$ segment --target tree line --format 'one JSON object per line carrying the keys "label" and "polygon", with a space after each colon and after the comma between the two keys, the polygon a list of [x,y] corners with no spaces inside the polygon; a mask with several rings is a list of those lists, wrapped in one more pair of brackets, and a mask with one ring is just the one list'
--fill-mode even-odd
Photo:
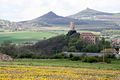
{"label": "tree line", "polygon": [[5,54],[9,55],[14,58],[51,58],[57,54],[59,53],[66,52],[87,52],[98,53],[102,50],[104,49],[102,48],[109,48],[111,47],[110,42],[104,40],[106,39],[102,38],[97,44],[90,44],[81,39],[80,38],[80,34],[76,32],[75,33],[68,35],[70,34],[65,35],[61,35],[47,39],[48,40],[43,40],[39,41],[35,44],[33,45],[29,45],[19,46],[15,44],[10,41],[5,41],[5,42],[1,44],[0,49],[1,52]]}

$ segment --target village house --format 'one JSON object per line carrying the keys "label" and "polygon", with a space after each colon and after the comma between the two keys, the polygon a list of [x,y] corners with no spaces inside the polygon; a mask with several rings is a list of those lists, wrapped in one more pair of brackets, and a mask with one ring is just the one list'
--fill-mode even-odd
{"label": "village house", "polygon": [[120,38],[114,38],[111,40],[112,42],[113,47],[119,47],[120,45]]}
{"label": "village house", "polygon": [[120,54],[120,38],[113,38],[112,41],[112,45],[115,50],[116,55],[117,54]]}
{"label": "village house", "polygon": [[112,53],[116,55],[114,56],[118,59],[120,59],[120,37],[115,37],[111,39],[111,43],[114,50],[114,53]]}
{"label": "village house", "polygon": [[89,32],[85,32],[87,33],[81,33],[80,35],[81,39],[82,39],[86,42],[91,44],[95,44],[98,43],[99,39],[99,36]]}

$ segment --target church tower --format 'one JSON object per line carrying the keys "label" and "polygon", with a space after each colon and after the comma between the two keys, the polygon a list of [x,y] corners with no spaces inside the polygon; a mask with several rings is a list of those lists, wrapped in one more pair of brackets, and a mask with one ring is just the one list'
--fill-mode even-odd
{"label": "church tower", "polygon": [[75,26],[74,22],[70,22],[70,30],[74,31],[75,30]]}
{"label": "church tower", "polygon": [[70,29],[71,30],[69,30],[67,35],[70,36],[74,34],[78,34],[75,29],[75,25],[74,22],[70,22],[70,26],[69,24]]}

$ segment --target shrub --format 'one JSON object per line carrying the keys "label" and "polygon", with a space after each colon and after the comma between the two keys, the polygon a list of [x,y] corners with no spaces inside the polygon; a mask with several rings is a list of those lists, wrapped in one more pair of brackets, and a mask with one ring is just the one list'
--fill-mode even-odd
{"label": "shrub", "polygon": [[[104,59],[105,64],[106,63],[111,63],[111,59],[106,57]],[[98,57],[98,62],[103,62],[103,57]]]}
{"label": "shrub", "polygon": [[73,54],[71,54],[70,53],[69,58],[72,58],[73,56]]}
{"label": "shrub", "polygon": [[62,54],[58,53],[60,54],[56,54],[51,58],[54,59],[63,59],[65,57],[64,54]]}
{"label": "shrub", "polygon": [[19,55],[19,58],[33,58],[31,57],[35,54],[30,53],[27,53]]}
{"label": "shrub", "polygon": [[105,61],[107,63],[111,63],[111,59],[106,58]]}
{"label": "shrub", "polygon": [[70,59],[70,60],[75,61],[81,60],[80,57],[74,56],[71,58]]}
{"label": "shrub", "polygon": [[105,58],[109,58],[114,59],[115,57],[115,55],[113,54],[107,54],[106,53]]}
{"label": "shrub", "polygon": [[86,56],[82,58],[82,62],[90,62],[88,63],[98,62],[98,61],[96,57]]}

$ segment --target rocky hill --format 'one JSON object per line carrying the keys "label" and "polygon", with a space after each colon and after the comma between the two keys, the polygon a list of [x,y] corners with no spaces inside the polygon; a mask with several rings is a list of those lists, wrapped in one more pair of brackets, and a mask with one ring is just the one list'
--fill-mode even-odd
{"label": "rocky hill", "polygon": [[39,26],[37,27],[44,26],[50,26],[63,25],[68,25],[71,21],[74,22],[79,25],[81,24],[85,24],[85,21],[83,21],[75,19],[64,17],[57,15],[51,11],[46,14],[44,14],[44,15],[34,19],[27,21],[18,22],[21,23],[25,25],[34,26]]}
{"label": "rocky hill", "polygon": [[6,28],[4,29],[11,28],[12,27],[14,23],[9,21],[0,19],[0,28]]}
{"label": "rocky hill", "polygon": [[70,18],[78,19],[82,20],[80,19],[89,20],[94,20],[107,21],[112,21],[120,24],[120,13],[111,13],[103,12],[95,10],[94,9],[86,8],[86,9],[79,12],[75,14],[68,16]]}
{"label": "rocky hill", "polygon": [[0,53],[0,61],[10,61],[14,59],[10,56],[5,54]]}
{"label": "rocky hill", "polygon": [[22,28],[22,26],[16,22],[12,22],[7,20],[0,19],[0,29],[9,30],[14,31],[15,30],[19,30],[17,29]]}

